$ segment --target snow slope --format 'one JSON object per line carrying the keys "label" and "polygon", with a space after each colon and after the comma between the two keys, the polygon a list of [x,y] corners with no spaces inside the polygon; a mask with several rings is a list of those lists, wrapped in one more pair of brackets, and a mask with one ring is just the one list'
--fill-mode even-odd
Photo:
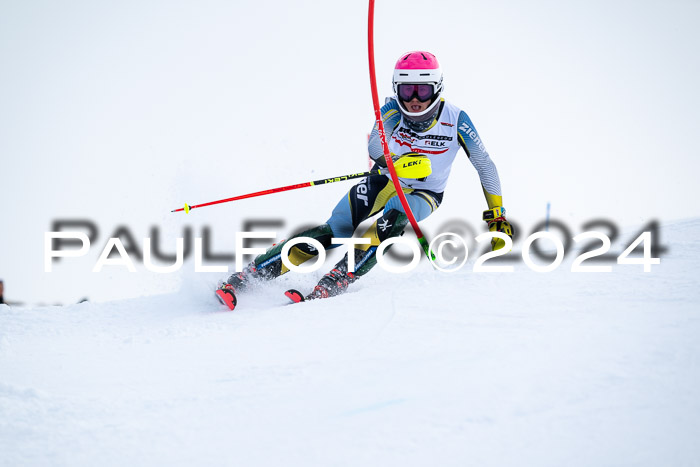
{"label": "snow slope", "polygon": [[426,263],[405,276],[374,270],[375,281],[358,281],[347,295],[328,300],[287,306],[281,291],[291,286],[310,286],[311,276],[284,277],[255,293],[242,296],[236,312],[227,312],[211,294],[212,276],[188,282],[178,293],[105,303],[23,309],[0,306],[0,466],[246,465],[384,465],[690,466],[699,463],[700,404],[697,389],[700,379],[700,295],[695,271],[700,251],[700,218],[663,225],[664,241],[671,249],[648,274],[639,267],[614,265],[612,273],[575,274],[569,271],[570,258],[553,273],[535,273],[519,262],[514,273],[472,273],[470,267],[453,274],[433,272]]}
{"label": "snow slope", "polygon": [[[696,133],[700,115],[699,2],[531,2],[430,2],[438,15],[425,28],[415,22],[426,1],[377,2],[375,49],[380,98],[391,94],[391,72],[397,56],[408,50],[430,50],[439,57],[445,73],[446,98],[469,113],[499,170],[510,220],[525,232],[542,219],[550,202],[553,216],[579,234],[590,220],[610,219],[635,231],[651,219],[663,219],[663,241],[671,250],[649,274],[634,266],[615,266],[612,274],[569,273],[570,258],[555,272],[538,275],[519,262],[513,274],[472,273],[469,267],[455,274],[436,273],[426,264],[403,276],[375,270],[341,298],[289,307],[280,293],[288,287],[311,287],[314,277],[286,277],[241,300],[234,314],[223,310],[210,291],[221,274],[158,274],[112,267],[100,275],[91,271],[109,237],[158,238],[168,254],[188,228],[199,238],[210,227],[213,252],[233,253],[234,237],[249,220],[284,220],[278,239],[300,226],[322,222],[351,185],[339,183],[199,210],[188,216],[170,213],[173,208],[316,179],[357,172],[366,169],[366,135],[373,123],[366,55],[367,2],[153,2],[6,2],[0,3],[0,201],[0,272],[7,300],[28,303],[74,303],[85,295],[96,302],[60,307],[0,308],[0,466],[247,465],[538,465],[698,465],[698,282],[700,207],[684,200],[698,199]],[[429,239],[453,218],[479,226],[485,204],[477,175],[461,153],[440,211],[420,224]],[[60,220],[92,221],[98,232],[86,257],[55,261],[53,273],[44,272],[44,236]],[[694,219],[668,223],[683,215]]]}

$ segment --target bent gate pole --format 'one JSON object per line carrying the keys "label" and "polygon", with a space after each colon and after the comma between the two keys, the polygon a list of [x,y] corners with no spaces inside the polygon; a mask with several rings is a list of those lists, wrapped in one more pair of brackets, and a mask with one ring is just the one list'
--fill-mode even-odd
{"label": "bent gate pole", "polygon": [[375,72],[374,49],[373,29],[374,17],[374,0],[369,0],[368,29],[368,44],[369,70],[373,103],[377,128],[387,165],[398,196],[408,218],[422,248],[426,255],[430,259],[434,259],[432,253],[430,252],[429,245],[418,225],[408,203],[395,170],[389,149],[380,109]]}

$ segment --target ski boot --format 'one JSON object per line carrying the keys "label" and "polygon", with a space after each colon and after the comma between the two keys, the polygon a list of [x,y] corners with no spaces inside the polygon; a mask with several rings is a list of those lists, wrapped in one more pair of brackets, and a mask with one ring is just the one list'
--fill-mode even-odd
{"label": "ski boot", "polygon": [[237,304],[237,300],[236,293],[243,291],[256,272],[255,266],[252,262],[242,271],[231,275],[215,292],[219,300],[231,310],[234,310]]}
{"label": "ski boot", "polygon": [[358,277],[354,274],[343,270],[344,269],[335,268],[322,277],[311,293],[305,296],[300,292],[292,288],[284,293],[294,303],[336,296],[345,292],[350,284],[354,282]]}

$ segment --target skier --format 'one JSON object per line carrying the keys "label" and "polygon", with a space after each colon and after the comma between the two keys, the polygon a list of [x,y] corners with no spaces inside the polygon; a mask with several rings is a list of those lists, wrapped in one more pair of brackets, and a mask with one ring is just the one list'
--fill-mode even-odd
{"label": "skier", "polygon": [[[461,146],[478,173],[488,207],[482,218],[487,222],[490,231],[502,232],[512,237],[512,228],[505,218],[498,172],[468,115],[443,98],[443,77],[437,58],[429,52],[417,51],[403,54],[396,63],[393,75],[394,96],[380,109],[393,161],[407,154],[430,158],[432,172],[428,177],[417,179],[398,178],[416,222],[425,219],[437,209],[441,203],[452,164]],[[370,239],[370,245],[356,245],[354,249],[355,272],[349,271],[347,254],[326,274],[322,277],[311,293],[305,297],[296,291],[288,291],[287,296],[295,302],[334,296],[346,291],[348,286],[367,273],[376,263],[376,250],[380,243],[388,238],[401,235],[408,221],[407,217],[389,175],[371,175],[361,180],[340,200],[327,221],[323,224],[295,235],[316,239],[327,249],[339,246],[331,243],[331,238],[350,238],[360,223],[383,210],[382,214],[362,236]],[[289,270],[281,261],[281,251],[287,240],[269,248],[241,271],[230,276],[215,293],[233,311],[237,301],[235,294],[243,290],[253,281],[274,279]],[[288,257],[290,264],[299,265],[319,254],[311,244],[299,243],[290,248]],[[386,162],[376,122],[368,143],[369,155],[379,167],[386,168]],[[493,239],[492,250],[504,247],[503,240]]]}

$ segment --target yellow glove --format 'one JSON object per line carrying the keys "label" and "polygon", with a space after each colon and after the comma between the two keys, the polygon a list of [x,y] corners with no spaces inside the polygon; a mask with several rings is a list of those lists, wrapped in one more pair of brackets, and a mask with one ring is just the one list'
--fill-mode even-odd
{"label": "yellow glove", "polygon": [[[490,232],[501,232],[507,235],[512,239],[513,235],[513,229],[510,223],[507,222],[505,218],[505,208],[497,206],[488,210],[484,211],[482,219],[487,222]],[[493,251],[503,248],[505,244],[504,240],[497,238],[492,238],[492,251]]]}

